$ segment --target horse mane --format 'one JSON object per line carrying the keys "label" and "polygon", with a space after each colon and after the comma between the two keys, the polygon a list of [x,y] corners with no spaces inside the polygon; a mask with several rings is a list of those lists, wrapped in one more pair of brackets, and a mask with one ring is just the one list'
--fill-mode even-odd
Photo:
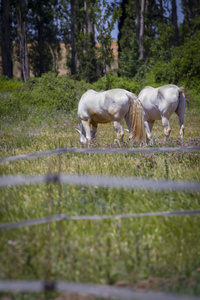
{"label": "horse mane", "polygon": [[133,96],[128,95],[130,101],[129,110],[128,115],[129,113],[129,120],[131,121],[130,132],[132,135],[133,140],[135,139],[139,141],[140,143],[145,137],[144,118],[144,114],[142,105],[138,98],[135,95]]}

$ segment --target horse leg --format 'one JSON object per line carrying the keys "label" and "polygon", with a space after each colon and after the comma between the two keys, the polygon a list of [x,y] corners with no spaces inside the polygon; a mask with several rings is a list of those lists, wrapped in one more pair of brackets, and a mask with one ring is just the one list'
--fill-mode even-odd
{"label": "horse leg", "polygon": [[166,117],[162,116],[162,123],[164,127],[165,140],[166,142],[169,138],[171,130],[169,123],[169,121]]}
{"label": "horse leg", "polygon": [[180,135],[183,142],[184,132],[184,114],[179,116],[180,130]]}
{"label": "horse leg", "polygon": [[96,135],[97,131],[97,124],[92,124],[92,128],[91,135],[92,139],[94,139]]}
{"label": "horse leg", "polygon": [[121,141],[123,141],[124,132],[122,127],[121,122],[114,121],[114,127],[117,134],[117,136],[119,144],[120,144]]}
{"label": "horse leg", "polygon": [[90,125],[90,124],[89,120],[85,121],[84,119],[82,122],[86,135],[86,138],[88,142],[88,146],[90,144],[91,140]]}
{"label": "horse leg", "polygon": [[179,102],[178,108],[177,108],[175,112],[179,118],[180,130],[180,135],[183,142],[184,132],[184,122],[185,106],[185,100],[186,102],[185,96],[182,92],[179,97],[180,97]]}
{"label": "horse leg", "polygon": [[150,141],[150,144],[154,144],[153,143],[151,132],[154,124],[154,122],[152,122],[144,121],[144,124],[146,132],[146,142],[147,146]]}
{"label": "horse leg", "polygon": [[180,110],[177,110],[176,113],[179,118],[180,130],[180,135],[183,142],[184,132],[184,120],[185,106],[184,109]]}

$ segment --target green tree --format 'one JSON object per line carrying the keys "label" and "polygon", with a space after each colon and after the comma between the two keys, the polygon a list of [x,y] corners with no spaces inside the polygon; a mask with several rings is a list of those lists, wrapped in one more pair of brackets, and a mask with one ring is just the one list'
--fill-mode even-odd
{"label": "green tree", "polygon": [[25,0],[19,0],[19,1],[16,5],[17,25],[17,30],[19,42],[19,54],[20,66],[20,70],[21,80],[27,81],[29,78],[29,65],[28,54],[27,35],[27,30],[26,26],[27,22],[26,17],[28,11],[27,6],[27,4]]}
{"label": "green tree", "polygon": [[116,4],[112,3],[111,4],[107,1],[103,0],[98,0],[96,4],[97,4],[95,14],[95,22],[97,33],[97,41],[99,42],[99,46],[98,50],[99,54],[99,57],[102,63],[105,76],[107,73],[107,67],[110,69],[112,61],[113,61],[113,54],[111,49],[111,45],[112,41],[111,33],[114,27],[115,22],[119,19],[120,14],[121,10],[114,5]]}
{"label": "green tree", "polygon": [[[78,74],[81,79],[83,79],[88,82],[92,82],[96,81],[99,77],[98,70],[98,61],[96,48],[95,43],[95,28],[94,30],[95,22],[95,18],[94,9],[96,5],[96,0],[90,1],[86,0],[88,1],[84,1],[83,6],[81,20],[81,24],[80,29],[81,29],[78,33],[77,31],[79,42],[79,47],[77,47],[78,53],[79,63]],[[81,9],[80,12],[81,14]]]}
{"label": "green tree", "polygon": [[184,18],[182,26],[182,43],[184,43],[185,39],[185,38],[190,37],[190,36],[195,34],[196,30],[199,30],[200,28],[200,5],[199,0],[183,0],[181,1],[182,11],[184,15]]}
{"label": "green tree", "polygon": [[57,22],[58,0],[48,0],[50,1],[42,0],[29,0],[29,28],[30,26],[29,35],[29,41],[31,42],[30,53],[30,61],[33,72],[35,76],[40,76],[44,73],[52,70],[56,71],[56,57],[58,56],[60,48],[59,32],[58,29]]}
{"label": "green tree", "polygon": [[127,0],[123,0],[120,5],[121,11],[121,15],[119,19],[118,26],[119,30],[118,39],[118,44],[119,58],[120,56],[122,51],[125,51],[130,50],[131,46],[132,37],[136,34],[135,20],[135,16],[134,11],[135,13],[135,8],[134,1]]}
{"label": "green tree", "polygon": [[0,39],[1,45],[1,49],[2,65],[3,75],[9,76],[7,77],[12,79],[13,75],[13,64],[12,60],[13,56],[12,39],[12,33],[11,24],[12,26],[11,19],[11,9],[10,0],[1,0],[0,3],[0,27],[1,31],[0,33],[1,41]]}
{"label": "green tree", "polygon": [[[121,15],[119,19],[118,26],[119,31],[118,36],[118,48],[119,68],[118,73],[121,77],[121,75],[131,76],[132,78],[132,74],[131,67],[128,65],[130,60],[134,61],[134,57],[133,59],[131,58],[132,54],[136,57],[139,57],[138,52],[139,48],[132,50],[131,44],[132,42],[133,44],[134,36],[137,41],[139,41],[139,7],[136,8],[134,1],[124,0],[122,0],[120,5],[121,11]],[[136,1],[137,3],[135,4],[139,5],[138,1]],[[135,50],[137,51],[137,53],[133,52]],[[136,18],[135,16],[136,13]],[[135,75],[135,70],[134,73]]]}
{"label": "green tree", "polygon": [[128,51],[124,51],[121,53],[120,60],[120,73],[122,76],[129,77],[133,77],[136,75],[140,64],[139,59],[139,44],[137,40],[133,36],[131,43],[131,49]]}
{"label": "green tree", "polygon": [[158,23],[157,27],[157,31],[156,34],[152,40],[150,48],[150,59],[152,63],[156,63],[158,60],[161,61],[169,62],[171,60],[172,56],[172,46],[174,35],[173,27],[165,23]]}

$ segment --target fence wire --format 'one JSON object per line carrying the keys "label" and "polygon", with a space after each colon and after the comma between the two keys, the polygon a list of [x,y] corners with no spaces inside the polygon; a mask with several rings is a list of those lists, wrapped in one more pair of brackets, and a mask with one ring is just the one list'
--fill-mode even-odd
{"label": "fence wire", "polygon": [[[89,185],[108,187],[155,190],[189,191],[196,192],[200,192],[200,182],[178,181],[158,180],[131,178],[85,175],[75,175],[58,173],[60,174],[50,174],[34,176],[8,176],[0,177],[0,187],[14,186],[28,184],[51,183],[49,182],[91,186]],[[21,281],[5,280],[0,282],[0,292],[44,292],[48,291],[65,292],[83,295],[98,297],[105,299],[114,299],[151,300],[200,300],[200,297],[186,296],[181,296],[169,294],[148,292],[135,291],[130,288],[114,287],[103,285],[57,281]],[[42,152],[9,157],[0,159],[0,163],[6,162],[10,162],[22,159],[30,159],[66,153],[81,153],[98,154],[145,153],[168,152],[193,152],[200,151],[200,147],[175,147],[173,148],[115,148],[111,149],[91,148],[65,148]],[[91,216],[68,216],[64,214],[19,222],[3,224],[0,225],[0,230],[17,228],[24,226],[29,226],[64,220],[101,220],[110,218],[114,219],[125,218],[148,217],[157,216],[168,217],[188,215],[196,215],[200,214],[200,210],[186,210],[182,211],[175,211],[155,212],[113,215]]]}
{"label": "fence wire", "polygon": [[183,191],[187,191],[200,192],[200,182],[180,181],[151,179],[147,179],[126,177],[105,176],[83,175],[76,175],[60,173],[55,174],[49,174],[34,176],[22,176],[18,175],[14,176],[6,176],[0,177],[0,187],[13,186],[28,184],[54,183],[61,183],[77,185],[91,186],[95,186],[113,188],[143,189],[148,190],[160,190]]}
{"label": "fence wire", "polygon": [[37,219],[28,220],[17,222],[12,223],[0,224],[0,230],[11,229],[18,228],[26,226],[30,226],[44,224],[57,221],[68,220],[73,220],[77,221],[84,220],[99,221],[97,220],[114,219],[132,218],[145,217],[172,217],[179,216],[194,215],[198,215],[200,214],[200,210],[185,210],[181,211],[175,211],[153,212],[141,213],[125,214],[111,215],[107,215],[77,216],[67,216],[66,214],[62,214],[51,216],[49,216]]}
{"label": "fence wire", "polygon": [[80,295],[99,297],[105,299],[112,299],[143,300],[200,300],[200,297],[191,296],[167,294],[159,292],[151,292],[137,291],[133,289],[124,287],[118,287],[105,285],[93,284],[81,283],[58,281],[41,281],[37,280],[27,281],[16,281],[12,280],[8,281],[0,281],[0,291],[19,292],[44,292],[51,291],[73,293]]}
{"label": "fence wire", "polygon": [[60,154],[71,153],[79,153],[100,154],[121,154],[142,153],[155,153],[162,152],[160,153],[171,152],[196,152],[200,151],[200,147],[198,146],[191,146],[187,147],[170,147],[166,148],[162,147],[158,148],[149,147],[145,148],[59,148],[54,150],[41,152],[30,154],[26,154],[15,156],[6,157],[1,159],[0,158],[0,163],[6,162],[10,162],[23,159],[31,159],[38,158]]}

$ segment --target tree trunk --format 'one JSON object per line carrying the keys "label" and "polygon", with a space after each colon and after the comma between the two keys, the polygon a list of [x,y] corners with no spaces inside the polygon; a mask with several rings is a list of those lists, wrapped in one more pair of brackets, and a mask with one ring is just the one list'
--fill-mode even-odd
{"label": "tree trunk", "polygon": [[3,75],[7,76],[10,78],[14,77],[13,76],[13,71],[12,52],[12,44],[10,32],[10,27],[11,22],[9,17],[10,1],[8,0],[2,0],[1,3],[1,16],[2,14],[1,22],[2,20],[1,28],[2,32],[1,33],[1,47],[2,63]]}
{"label": "tree trunk", "polygon": [[83,23],[83,30],[84,36],[83,49],[83,53],[86,53],[87,49],[86,34],[87,36],[88,30],[88,12],[87,3],[85,0],[84,2],[85,18],[85,19]]}
{"label": "tree trunk", "polygon": [[74,21],[75,23],[74,18],[74,2],[75,1],[71,0],[71,74],[74,75],[76,74],[76,70],[75,55],[75,26]]}
{"label": "tree trunk", "polygon": [[139,46],[140,55],[139,57],[142,61],[144,58],[144,18],[145,4],[145,0],[141,0],[141,10],[140,25],[140,31]]}
{"label": "tree trunk", "polygon": [[84,41],[83,52],[86,53],[87,51],[87,42],[89,35],[94,35],[94,26],[92,25],[91,18],[90,14],[91,14],[90,8],[88,6],[87,1],[84,1],[85,18],[83,26],[83,32],[85,37]]}
{"label": "tree trunk", "polygon": [[174,40],[173,42],[174,46],[179,46],[179,32],[178,28],[177,15],[177,9],[176,0],[172,0],[172,24],[174,27]]}
{"label": "tree trunk", "polygon": [[139,0],[136,0],[136,14],[135,19],[136,33],[136,40],[139,41],[139,36],[140,32],[139,29],[140,31],[139,20]]}
{"label": "tree trunk", "polygon": [[163,20],[164,13],[163,6],[163,1],[161,0],[159,0],[160,6],[160,10],[161,20]]}
{"label": "tree trunk", "polygon": [[43,34],[41,17],[40,13],[42,10],[41,2],[39,1],[38,3],[39,7],[38,7],[36,19],[37,23],[37,34],[38,34],[37,38],[38,46],[39,62],[39,76],[41,76],[44,72],[43,55]]}
{"label": "tree trunk", "polygon": [[21,80],[23,80],[26,82],[29,78],[29,70],[28,51],[26,35],[26,5],[24,0],[19,0],[19,8],[17,9],[17,13],[18,33],[19,38],[20,54],[20,62],[21,76]]}

